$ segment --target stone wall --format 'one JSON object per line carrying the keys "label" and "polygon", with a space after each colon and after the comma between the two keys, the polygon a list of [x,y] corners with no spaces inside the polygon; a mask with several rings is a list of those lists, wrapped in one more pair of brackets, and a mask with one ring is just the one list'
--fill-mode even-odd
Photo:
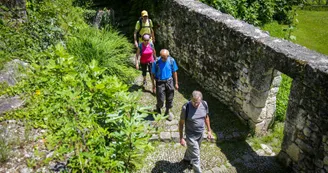
{"label": "stone wall", "polygon": [[157,46],[168,49],[177,61],[179,66],[184,69],[207,90],[229,107],[233,112],[258,133],[267,129],[272,121],[275,110],[275,98],[281,78],[278,71],[286,74],[294,79],[291,92],[284,133],[285,135],[280,156],[281,160],[287,165],[291,166],[296,171],[312,172],[319,171],[328,171],[328,149],[327,145],[328,125],[328,57],[287,41],[270,37],[268,34],[253,26],[222,13],[195,0],[163,0],[158,2],[154,20],[160,27],[156,30]]}
{"label": "stone wall", "polygon": [[263,39],[271,37],[267,34],[249,24],[239,21],[228,15],[220,13],[218,11],[203,4],[192,1],[164,1],[169,3],[163,3],[161,7],[169,10],[157,10],[161,11],[154,20],[158,22],[161,26],[156,32],[158,39],[160,45],[169,49],[180,65],[196,79],[207,90],[229,107],[237,115],[259,133],[266,130],[270,124],[275,111],[275,98],[280,82],[280,76],[268,61],[264,60],[267,58],[266,52],[267,46],[260,42]]}

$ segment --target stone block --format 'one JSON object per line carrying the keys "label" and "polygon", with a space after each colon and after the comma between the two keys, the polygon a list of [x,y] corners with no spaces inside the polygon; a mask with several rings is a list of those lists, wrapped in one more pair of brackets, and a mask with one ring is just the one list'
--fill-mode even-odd
{"label": "stone block", "polygon": [[179,132],[171,132],[171,136],[173,141],[176,142],[180,142],[180,137]]}
{"label": "stone block", "polygon": [[168,126],[174,125],[178,125],[179,121],[178,123],[178,120],[175,119],[171,121],[167,121],[164,123]]}
{"label": "stone block", "polygon": [[173,132],[179,131],[178,130],[178,125],[171,125],[170,127],[170,131]]}
{"label": "stone block", "polygon": [[316,167],[320,168],[324,168],[323,167],[324,164],[322,160],[317,160],[313,163],[317,166]]}
{"label": "stone block", "polygon": [[225,138],[223,134],[223,132],[218,132],[217,135],[219,141],[223,141]]}
{"label": "stone block", "polygon": [[165,142],[169,142],[171,140],[171,136],[170,132],[161,132],[160,135],[160,140]]}
{"label": "stone block", "polygon": [[289,145],[286,151],[286,152],[294,162],[297,162],[299,159],[300,152],[300,148],[294,143],[290,144],[292,145]]}
{"label": "stone block", "polygon": [[310,137],[312,132],[310,129],[306,127],[306,128],[303,129],[303,132],[305,136]]}
{"label": "stone block", "polygon": [[268,146],[264,144],[260,144],[261,147],[265,152],[266,153],[270,155],[272,154],[272,149]]}
{"label": "stone block", "polygon": [[328,156],[325,156],[323,162],[326,167],[328,164]]}
{"label": "stone block", "polygon": [[0,97],[0,116],[3,113],[8,111],[14,109],[18,108],[24,104],[24,101],[19,98],[18,96],[13,96],[15,97],[4,98],[6,97]]}
{"label": "stone block", "polygon": [[298,146],[299,146],[299,150],[300,148],[303,152],[312,153],[313,153],[313,148],[308,144],[299,139],[297,139],[295,141]]}
{"label": "stone block", "polygon": [[239,138],[241,136],[239,132],[233,132],[233,137],[235,138]]}
{"label": "stone block", "polygon": [[151,139],[150,137],[149,141],[157,141],[159,138],[157,134],[152,134]]}

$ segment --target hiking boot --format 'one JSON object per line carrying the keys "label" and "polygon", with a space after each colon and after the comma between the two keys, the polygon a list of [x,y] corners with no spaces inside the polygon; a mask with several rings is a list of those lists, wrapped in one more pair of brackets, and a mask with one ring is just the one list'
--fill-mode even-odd
{"label": "hiking boot", "polygon": [[172,121],[173,120],[173,116],[172,113],[168,112],[170,111],[168,110],[165,111],[165,116],[169,116],[167,118],[168,121]]}

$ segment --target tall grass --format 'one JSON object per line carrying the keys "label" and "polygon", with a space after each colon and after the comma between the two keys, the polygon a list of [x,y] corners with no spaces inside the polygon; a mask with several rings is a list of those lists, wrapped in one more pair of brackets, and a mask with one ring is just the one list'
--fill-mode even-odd
{"label": "tall grass", "polygon": [[75,36],[68,39],[67,46],[69,53],[77,57],[81,64],[89,64],[93,60],[98,60],[99,64],[107,68],[106,72],[110,75],[115,75],[126,81],[131,81],[135,76],[135,71],[128,67],[129,62],[129,58],[132,52],[132,46],[125,37],[124,37],[117,32],[111,29],[105,29],[99,30],[95,28],[85,28],[75,33]]}

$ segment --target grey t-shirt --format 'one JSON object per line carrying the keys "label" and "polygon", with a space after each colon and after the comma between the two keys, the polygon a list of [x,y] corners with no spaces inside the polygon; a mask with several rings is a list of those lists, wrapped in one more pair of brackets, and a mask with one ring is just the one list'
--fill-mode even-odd
{"label": "grey t-shirt", "polygon": [[[186,135],[190,135],[202,133],[205,129],[205,120],[206,114],[207,116],[209,112],[206,100],[200,103],[200,104],[197,109],[194,107],[191,102],[189,102],[183,105],[180,117],[181,120],[185,120],[185,131]],[[186,107],[188,103],[189,105],[189,110],[188,115],[186,120]],[[205,106],[204,104],[203,106],[203,102],[207,105]]]}

